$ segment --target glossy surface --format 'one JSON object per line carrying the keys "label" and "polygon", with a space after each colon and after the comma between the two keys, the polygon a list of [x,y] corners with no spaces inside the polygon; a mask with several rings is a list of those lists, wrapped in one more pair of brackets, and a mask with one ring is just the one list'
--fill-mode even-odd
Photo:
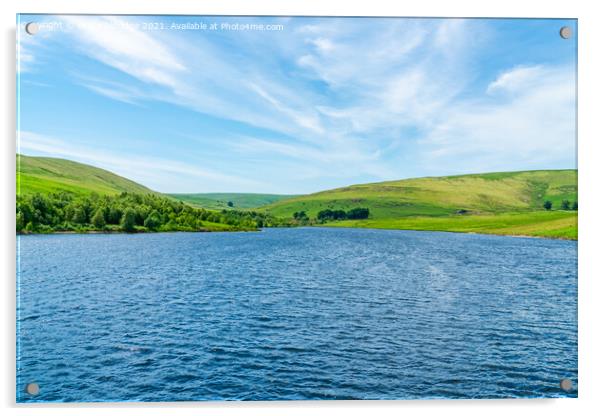
{"label": "glossy surface", "polygon": [[[536,397],[575,397],[577,385],[577,242],[447,233],[353,229],[296,228],[246,233],[176,233],[125,235],[59,235],[21,236],[18,304],[17,401],[157,401],[208,400],[367,399]],[[559,388],[560,378],[572,379],[574,390],[568,394]],[[35,382],[41,387],[37,397],[25,393],[25,384]]]}

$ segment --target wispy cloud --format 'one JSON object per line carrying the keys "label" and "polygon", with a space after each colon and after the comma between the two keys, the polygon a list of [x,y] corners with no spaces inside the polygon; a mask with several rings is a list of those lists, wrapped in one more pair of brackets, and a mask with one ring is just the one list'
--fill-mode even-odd
{"label": "wispy cloud", "polygon": [[575,76],[572,67],[533,66],[513,68],[501,74],[485,90],[496,98],[485,98],[463,101],[453,108],[448,108],[442,116],[440,122],[430,131],[421,144],[425,150],[424,162],[443,170],[448,169],[459,159],[468,162],[472,169],[483,171],[516,169],[526,166],[533,168],[553,168],[575,153],[575,119],[576,115],[575,88]]}
{"label": "wispy cloud", "polygon": [[514,93],[523,91],[526,88],[531,88],[535,85],[541,82],[545,84],[550,73],[550,69],[537,64],[536,66],[520,66],[506,71],[499,75],[497,79],[490,83],[486,90],[488,94],[503,93]]}
{"label": "wispy cloud", "polygon": [[24,33],[24,29],[19,28],[17,31],[16,48],[16,61],[17,65],[16,70],[19,73],[31,71],[36,62],[36,59],[33,51],[38,43],[33,37]]}
{"label": "wispy cloud", "polygon": [[[62,157],[103,168],[144,184],[157,191],[164,192],[177,192],[189,190],[192,184],[216,191],[222,190],[226,187],[238,188],[243,187],[255,189],[262,184],[253,180],[228,174],[186,163],[151,156],[131,155],[126,157],[117,152],[77,144],[74,140],[60,139],[28,131],[19,131],[18,136],[17,152],[42,154],[54,157]],[[170,183],[168,190],[164,187],[166,183]],[[212,189],[214,185],[218,187]]]}
{"label": "wispy cloud", "polygon": [[71,75],[75,83],[82,86],[102,96],[129,104],[140,105],[141,101],[151,99],[149,93],[133,85],[95,77],[93,77],[73,71]]}
{"label": "wispy cloud", "polygon": [[81,51],[97,59],[106,64],[129,74],[144,81],[174,88],[177,83],[175,75],[186,71],[187,69],[181,61],[171,51],[169,47],[149,33],[143,31],[128,23],[126,19],[115,16],[96,17],[92,16],[83,17],[79,16],[63,16],[62,19],[76,32],[78,42],[82,47]]}
{"label": "wispy cloud", "polygon": [[56,34],[55,27],[46,23],[47,17],[38,16],[32,21],[38,24],[39,31],[33,35],[28,34],[26,31],[27,20],[19,19],[19,23],[16,29],[16,39],[17,73],[28,73],[44,69],[45,59],[44,55],[48,53],[47,41]]}

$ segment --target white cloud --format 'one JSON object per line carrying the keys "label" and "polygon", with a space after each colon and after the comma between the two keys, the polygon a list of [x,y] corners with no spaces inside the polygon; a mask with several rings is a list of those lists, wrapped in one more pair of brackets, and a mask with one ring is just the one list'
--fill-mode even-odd
{"label": "white cloud", "polygon": [[316,114],[311,111],[298,111],[284,104],[265,90],[264,88],[254,83],[249,83],[249,88],[256,93],[280,113],[287,116],[296,122],[299,126],[320,134],[324,133],[324,130],[320,124],[320,121]]}
{"label": "white cloud", "polygon": [[394,21],[374,31],[366,30],[357,35],[357,22],[335,25],[324,25],[323,32],[316,28],[302,31],[309,37],[308,43],[336,45],[327,55],[320,48],[301,55],[298,59],[298,64],[345,98],[337,102],[315,106],[325,119],[323,123],[327,131],[340,137],[362,135],[382,146],[382,140],[388,138],[388,146],[394,146],[396,141],[404,140],[399,131],[411,126],[421,129],[430,129],[437,119],[438,114],[454,100],[471,81],[471,72],[466,70],[466,57],[479,46],[478,38],[485,30],[477,23],[451,19],[436,21],[428,26],[412,20]]}
{"label": "white cloud", "polygon": [[471,170],[486,171],[531,168],[553,168],[564,161],[573,159],[576,151],[575,122],[576,112],[574,71],[569,67],[551,67],[539,66],[527,68],[517,68],[509,70],[488,86],[487,92],[511,92],[512,95],[502,100],[481,99],[461,102],[445,111],[437,125],[421,143],[425,151],[425,161],[433,170],[458,169],[467,168],[455,162],[462,159]]}
{"label": "white cloud", "polygon": [[137,95],[129,94],[123,90],[116,89],[105,86],[90,84],[81,84],[92,91],[105,96],[112,99],[130,104],[137,104],[136,99]]}
{"label": "white cloud", "polygon": [[325,38],[318,38],[311,41],[316,47],[320,53],[329,53],[334,51],[336,47],[334,43],[329,39]]}
{"label": "white cloud", "polygon": [[240,137],[229,145],[232,150],[248,157],[252,155],[270,156],[275,155],[281,156],[277,160],[286,160],[304,164],[305,168],[309,168],[303,176],[305,178],[318,178],[322,177],[341,178],[353,177],[367,174],[372,176],[389,178],[393,176],[393,171],[379,161],[380,151],[364,147],[361,142],[353,142],[353,139],[348,138],[349,146],[341,145],[337,146],[337,150],[328,152],[319,146],[297,143],[263,139],[252,137]]}
{"label": "white cloud", "polygon": [[17,66],[16,69],[17,73],[31,72],[37,62],[34,52],[34,49],[40,44],[33,36],[26,34],[23,24],[17,28],[16,43],[16,62]]}
{"label": "white cloud", "polygon": [[114,16],[95,17],[89,16],[63,16],[62,18],[71,28],[78,40],[83,46],[82,51],[110,66],[114,67],[143,81],[154,83],[172,88],[176,87],[177,82],[175,74],[184,72],[186,68],[182,62],[172,53],[169,47],[148,33],[138,29],[122,18]]}
{"label": "white cloud", "polygon": [[539,79],[548,75],[547,71],[541,64],[536,66],[517,67],[503,73],[487,87],[487,93],[493,94],[500,92],[520,92],[522,89],[531,87],[538,82]]}
{"label": "white cloud", "polygon": [[[149,85],[164,88],[141,91],[136,96],[131,89],[126,91],[101,85],[85,85],[90,89],[102,95],[133,103],[145,99],[159,100],[190,108],[203,113],[285,133],[308,137],[323,132],[317,112],[308,108],[306,99],[293,86],[266,80],[264,68],[256,68],[251,61],[247,67],[235,51],[229,51],[218,48],[206,39],[198,38],[193,42],[184,37],[163,32],[159,34],[136,29],[136,23],[140,23],[139,19],[117,17],[65,16],[64,20],[78,30],[69,37],[69,42],[75,42],[81,52],[103,63],[121,71]],[[187,62],[192,63],[193,67],[189,68]]]}
{"label": "white cloud", "polygon": [[31,65],[35,60],[33,53],[26,48],[22,43],[17,43],[17,72],[25,72],[29,69]]}

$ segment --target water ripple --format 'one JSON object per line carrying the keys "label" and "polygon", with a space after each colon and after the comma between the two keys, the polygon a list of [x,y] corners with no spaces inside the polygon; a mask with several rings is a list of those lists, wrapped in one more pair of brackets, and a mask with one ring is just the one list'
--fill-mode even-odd
{"label": "water ripple", "polygon": [[[20,236],[21,264],[18,318],[17,401],[41,401],[313,400],[541,397],[577,397],[577,389],[567,393],[559,388],[559,379],[568,378],[577,383],[577,291],[576,242],[445,233],[372,230],[302,228],[266,230],[260,233],[187,233],[132,235],[68,235]],[[25,384],[34,381],[40,384],[40,395],[33,397],[24,393]]]}

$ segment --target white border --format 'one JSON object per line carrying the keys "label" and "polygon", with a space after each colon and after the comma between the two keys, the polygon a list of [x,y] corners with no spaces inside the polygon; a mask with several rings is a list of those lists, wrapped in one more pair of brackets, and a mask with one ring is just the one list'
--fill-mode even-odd
{"label": "white border", "polygon": [[[149,0],[95,1],[43,0],[4,0],[0,3],[2,26],[2,66],[3,98],[0,103],[3,129],[1,171],[2,201],[0,205],[2,230],[1,249],[3,271],[2,280],[3,288],[0,303],[2,310],[0,389],[4,414],[95,415],[140,413],[147,415],[173,415],[213,414],[302,415],[310,414],[329,415],[334,412],[357,415],[373,412],[381,414],[396,414],[419,411],[425,414],[502,415],[522,413],[554,415],[589,414],[602,407],[596,398],[602,377],[599,353],[602,349],[599,318],[602,314],[599,299],[602,275],[598,234],[601,230],[602,204],[601,188],[598,183],[602,161],[600,151],[601,93],[599,77],[602,72],[602,15],[596,13],[595,2],[509,0],[493,2],[468,0],[443,1],[423,0],[393,4],[393,0],[324,0],[318,1],[252,0]],[[336,15],[475,17],[567,17],[579,19],[579,182],[580,189],[579,236],[579,399],[533,400],[428,401],[371,402],[295,402],[132,404],[58,405],[15,405],[15,236],[14,232],[15,164],[15,16],[17,12],[29,13],[173,14]]]}

